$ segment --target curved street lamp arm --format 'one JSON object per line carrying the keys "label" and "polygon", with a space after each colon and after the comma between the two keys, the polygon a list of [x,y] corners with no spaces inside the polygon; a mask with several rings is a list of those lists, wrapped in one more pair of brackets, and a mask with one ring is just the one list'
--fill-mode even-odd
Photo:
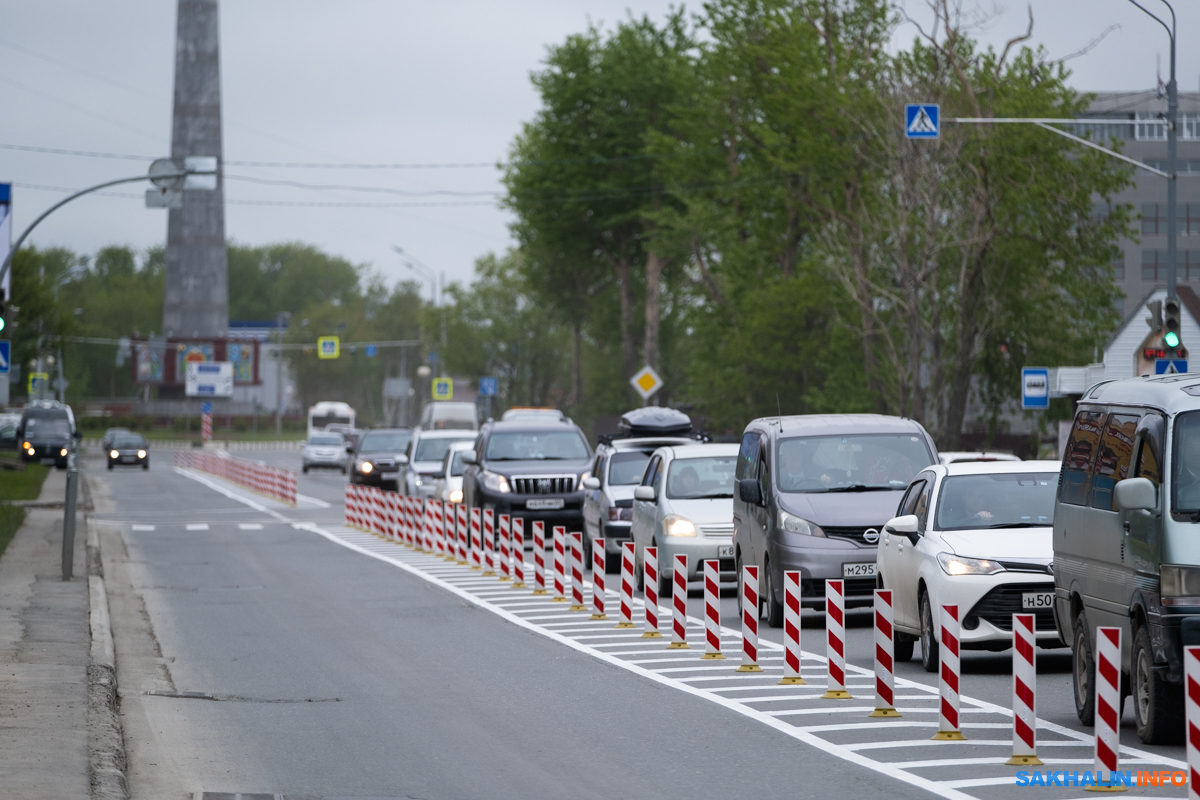
{"label": "curved street lamp arm", "polygon": [[1147,9],[1136,0],[1128,0],[1134,5],[1163,26],[1166,30],[1171,39],[1173,46],[1175,37],[1175,12],[1169,3],[1164,3],[1171,12],[1172,20],[1171,26],[1169,26],[1159,17]]}

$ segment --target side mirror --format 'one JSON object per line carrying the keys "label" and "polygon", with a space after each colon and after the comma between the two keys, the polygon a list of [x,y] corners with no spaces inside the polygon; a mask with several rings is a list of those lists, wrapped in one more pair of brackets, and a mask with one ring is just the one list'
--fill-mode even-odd
{"label": "side mirror", "polygon": [[634,499],[642,501],[655,502],[656,499],[654,487],[650,486],[639,486],[635,488],[634,495]]}
{"label": "side mirror", "polygon": [[404,454],[397,455],[397,463],[400,465],[407,465],[409,462],[408,456]]}
{"label": "side mirror", "polygon": [[596,490],[600,488],[600,483],[597,477],[588,477],[583,480],[582,485],[585,490]]}
{"label": "side mirror", "polygon": [[1118,507],[1122,510],[1140,510],[1155,511],[1158,506],[1158,494],[1156,486],[1148,478],[1129,478],[1116,483],[1114,490],[1114,496]]}
{"label": "side mirror", "polygon": [[474,450],[470,450],[465,452],[462,459],[465,464],[477,464],[478,460],[476,452]]}
{"label": "side mirror", "polygon": [[751,478],[746,479],[742,479],[738,481],[738,495],[740,500],[747,503],[758,506],[763,505],[763,500],[759,483],[757,479]]}
{"label": "side mirror", "polygon": [[82,440],[82,432],[78,430],[76,430],[73,434],[73,438],[76,440]]}
{"label": "side mirror", "polygon": [[887,523],[885,529],[890,532],[902,535],[909,539],[912,543],[916,543],[919,536],[919,522],[916,515],[903,515],[894,518]]}

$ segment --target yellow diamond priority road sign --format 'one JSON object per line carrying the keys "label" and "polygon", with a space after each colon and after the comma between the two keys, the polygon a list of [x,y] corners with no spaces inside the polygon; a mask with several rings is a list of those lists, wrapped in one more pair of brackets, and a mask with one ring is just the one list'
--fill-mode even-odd
{"label": "yellow diamond priority road sign", "polygon": [[648,365],[639,370],[630,380],[630,383],[643,399],[647,399],[656,392],[663,387],[663,381],[653,368]]}

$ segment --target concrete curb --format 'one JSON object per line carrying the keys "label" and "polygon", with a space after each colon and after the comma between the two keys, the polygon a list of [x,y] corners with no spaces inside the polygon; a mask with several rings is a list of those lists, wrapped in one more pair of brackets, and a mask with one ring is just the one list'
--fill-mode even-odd
{"label": "concrete curb", "polygon": [[88,688],[89,753],[91,793],[94,800],[127,800],[129,796],[125,773],[127,763],[119,712],[119,698],[115,665],[115,649],[112,635],[106,589],[103,577],[98,534],[93,519],[87,518],[88,587],[89,591],[90,662],[87,670]]}

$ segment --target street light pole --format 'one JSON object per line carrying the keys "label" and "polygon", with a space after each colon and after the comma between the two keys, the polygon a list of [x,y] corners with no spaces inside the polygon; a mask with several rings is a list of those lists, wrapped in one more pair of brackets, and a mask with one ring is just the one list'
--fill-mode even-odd
{"label": "street light pole", "polygon": [[1176,16],[1173,8],[1167,0],[1159,0],[1169,9],[1171,16],[1171,23],[1169,27],[1165,21],[1145,8],[1138,0],[1128,0],[1134,5],[1162,25],[1168,34],[1170,43],[1170,77],[1167,87],[1168,108],[1167,113],[1168,163],[1167,209],[1168,219],[1167,230],[1168,240],[1167,267],[1168,297],[1174,299],[1177,295],[1177,219],[1176,215],[1177,197],[1177,148],[1178,106],[1176,72]]}
{"label": "street light pole", "polygon": [[277,348],[276,352],[277,364],[277,398],[275,420],[275,434],[277,439],[282,438],[283,387],[283,351],[282,344],[284,324],[290,319],[291,313],[284,311],[277,316]]}

